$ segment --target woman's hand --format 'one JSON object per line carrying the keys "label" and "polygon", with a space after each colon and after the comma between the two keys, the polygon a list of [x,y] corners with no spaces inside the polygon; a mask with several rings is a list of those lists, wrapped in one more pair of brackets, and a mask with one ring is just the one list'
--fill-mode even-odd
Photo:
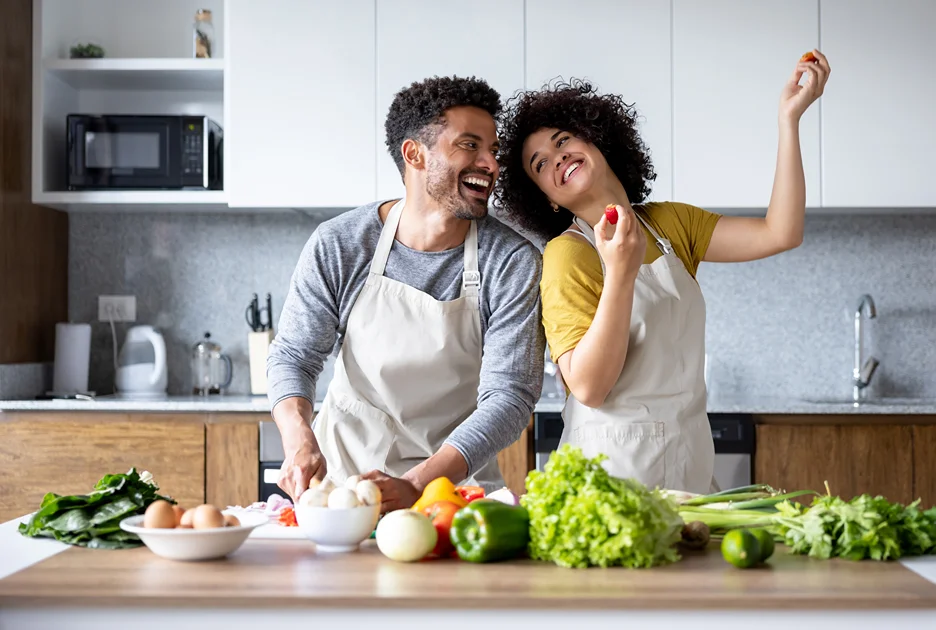
{"label": "woman's hand", "polygon": [[[606,282],[632,282],[644,260],[646,249],[646,239],[643,228],[628,203],[627,207],[619,205],[614,206],[619,214],[616,226],[611,227],[605,214],[595,227],[596,248],[605,264]],[[613,235],[608,237],[609,228],[614,230]]]}
{"label": "woman's hand", "polygon": [[[780,103],[780,116],[782,122],[798,122],[808,107],[822,95],[830,73],[830,68],[826,57],[817,50],[813,50],[812,55],[816,61],[802,59],[798,62],[794,71],[782,91]],[[808,74],[807,81],[802,85],[798,84],[803,74]]]}

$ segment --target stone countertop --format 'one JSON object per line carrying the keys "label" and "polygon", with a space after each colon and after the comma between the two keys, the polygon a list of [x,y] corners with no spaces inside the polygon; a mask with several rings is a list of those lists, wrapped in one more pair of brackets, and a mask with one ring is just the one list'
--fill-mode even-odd
{"label": "stone countertop", "polygon": [[[115,396],[102,396],[92,400],[0,400],[0,411],[56,411],[129,412],[256,413],[269,413],[270,405],[267,396],[258,396],[226,394],[206,397],[188,396],[173,396],[144,400],[128,399]],[[886,398],[872,400],[856,406],[844,398],[840,401],[813,401],[789,397],[750,396],[733,398],[721,397],[709,399],[708,410],[709,414],[814,415],[936,415],[936,399]],[[535,413],[560,413],[565,401],[556,398],[543,398],[535,407]],[[317,400],[315,409],[321,404]]]}

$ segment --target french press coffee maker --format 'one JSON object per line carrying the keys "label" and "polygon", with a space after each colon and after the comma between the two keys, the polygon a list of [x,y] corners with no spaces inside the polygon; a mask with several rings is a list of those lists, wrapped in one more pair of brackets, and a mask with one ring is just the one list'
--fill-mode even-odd
{"label": "french press coffee maker", "polygon": [[201,396],[220,394],[222,389],[227,388],[232,380],[232,364],[230,356],[221,352],[221,346],[210,340],[210,332],[204,333],[204,339],[194,345],[192,351],[191,363],[193,379],[193,394]]}

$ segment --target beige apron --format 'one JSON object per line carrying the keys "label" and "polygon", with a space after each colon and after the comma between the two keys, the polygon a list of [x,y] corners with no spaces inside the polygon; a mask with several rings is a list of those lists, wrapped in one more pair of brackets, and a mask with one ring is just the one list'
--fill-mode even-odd
{"label": "beige apron", "polygon": [[[706,493],[713,489],[714,445],[706,410],[706,393],[704,377],[705,331],[705,306],[701,289],[674,252],[668,240],[662,238],[637,214],[638,218],[654,238],[663,255],[650,264],[643,264],[637,275],[627,354],[622,373],[601,408],[589,408],[570,395],[563,410],[564,428],[560,443],[579,446],[588,458],[604,452],[609,459],[603,464],[613,476],[634,478],[651,487]],[[577,217],[574,222],[582,232],[566,230],[584,237],[595,247],[594,230]]]}
{"label": "beige apron", "polygon": [[[330,478],[340,484],[349,476],[377,469],[398,478],[436,452],[453,430],[476,409],[480,378],[482,339],[480,315],[477,223],[472,221],[464,246],[464,269],[460,297],[444,303],[409,285],[383,276],[404,207],[404,199],[394,204],[384,224],[364,287],[353,304],[343,342],[322,407],[312,426],[326,461]],[[465,482],[494,490],[504,485],[495,456]]]}

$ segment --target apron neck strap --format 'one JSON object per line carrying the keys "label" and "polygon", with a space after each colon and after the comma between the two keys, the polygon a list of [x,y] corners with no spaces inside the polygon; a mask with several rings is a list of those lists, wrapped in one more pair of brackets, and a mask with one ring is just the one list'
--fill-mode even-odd
{"label": "apron neck strap", "polygon": [[[401,218],[406,199],[402,199],[392,206],[382,229],[374,256],[371,263],[370,272],[377,275],[383,275]],[[461,295],[475,297],[479,295],[480,280],[478,248],[478,236],[477,221],[471,221],[469,229],[464,245],[464,269],[462,280]]]}

